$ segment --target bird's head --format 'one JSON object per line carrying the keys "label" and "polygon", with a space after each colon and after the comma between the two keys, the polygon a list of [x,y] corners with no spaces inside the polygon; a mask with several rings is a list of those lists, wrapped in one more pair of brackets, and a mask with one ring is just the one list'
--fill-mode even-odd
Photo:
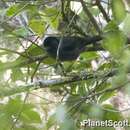
{"label": "bird's head", "polygon": [[57,38],[55,37],[49,37],[45,38],[45,39],[43,43],[44,47],[46,48],[50,47],[50,46],[55,48],[58,47],[59,42]]}

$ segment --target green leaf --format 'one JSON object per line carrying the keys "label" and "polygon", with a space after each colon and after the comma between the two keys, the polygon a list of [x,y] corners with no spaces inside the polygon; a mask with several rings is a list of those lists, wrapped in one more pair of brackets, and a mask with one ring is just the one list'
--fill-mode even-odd
{"label": "green leaf", "polygon": [[118,27],[117,23],[113,20],[111,21],[105,26],[104,31],[105,32],[114,31],[118,29]]}
{"label": "green leaf", "polygon": [[30,21],[29,24],[29,25],[34,32],[40,36],[42,36],[44,34],[45,30],[45,22],[44,22],[40,20],[38,20],[34,19]]}
{"label": "green leaf", "polygon": [[7,16],[12,16],[17,12],[19,11],[19,6],[16,4],[11,6],[7,9],[6,15],[7,13]]}
{"label": "green leaf", "polygon": [[59,24],[59,10],[58,9],[53,7],[54,8],[45,8],[43,13],[42,11],[41,13],[42,19],[48,23],[49,23],[52,28],[57,29]]}
{"label": "green leaf", "polygon": [[86,94],[87,92],[86,86],[83,84],[83,86],[81,82],[81,85],[80,85],[78,90],[77,91],[78,94],[82,96]]}
{"label": "green leaf", "polygon": [[121,55],[124,49],[124,46],[126,42],[126,37],[121,31],[117,30],[113,31],[109,31],[108,33],[106,33],[105,39],[104,37],[103,44],[104,48],[108,50],[114,57],[119,58]]}
{"label": "green leaf", "polygon": [[[17,98],[10,99],[6,106],[5,107],[5,113],[9,113],[7,114],[16,116],[19,112],[20,110],[22,111],[30,110],[31,109],[34,107],[32,104],[24,104],[22,100],[21,101],[20,96],[15,97]],[[22,107],[24,108],[21,110]]]}
{"label": "green leaf", "polygon": [[114,87],[118,87],[119,86],[120,88],[121,85],[125,85],[127,81],[127,76],[124,70],[125,69],[120,68],[119,71],[118,75],[114,76],[112,79],[112,86]]}
{"label": "green leaf", "polygon": [[29,35],[29,30],[28,29],[24,27],[21,27],[17,29],[12,32],[17,36],[26,37]]}
{"label": "green leaf", "polygon": [[28,123],[41,123],[41,119],[39,113],[33,110],[25,110],[27,111],[23,111],[21,114],[21,117],[20,118],[23,122]]}
{"label": "green leaf", "polygon": [[100,57],[99,56],[96,52],[91,52],[87,53],[89,52],[85,52],[81,54],[80,57],[81,58],[85,58],[85,60],[89,61],[93,60]]}
{"label": "green leaf", "polygon": [[29,54],[30,56],[34,56],[41,55],[45,53],[45,51],[42,46],[38,46],[38,45],[34,43],[35,44],[31,44],[26,50],[23,54],[27,54],[25,55]]}
{"label": "green leaf", "polygon": [[54,7],[49,8],[51,7],[47,7],[44,9],[44,13],[49,17],[56,16],[58,12],[58,9]]}
{"label": "green leaf", "polygon": [[99,105],[90,103],[85,104],[87,103],[85,103],[81,105],[79,109],[80,113],[87,115],[87,118],[93,118],[98,119],[102,119],[102,118],[104,114],[104,112]]}
{"label": "green leaf", "polygon": [[99,66],[98,70],[109,70],[112,66],[112,64],[107,62],[108,63],[104,63]]}
{"label": "green leaf", "polygon": [[95,91],[98,92],[108,88],[111,88],[111,84],[109,83],[104,82],[104,83],[100,85],[97,87],[96,87]]}
{"label": "green leaf", "polygon": [[13,81],[20,80],[24,78],[23,72],[18,68],[14,68],[13,70],[12,68],[11,79]]}
{"label": "green leaf", "polygon": [[[18,67],[28,67],[26,66],[31,64],[26,62],[30,59],[28,57],[29,55],[31,59],[32,56],[44,55],[45,52],[43,48],[38,46],[35,44],[31,44],[29,48],[28,46],[28,49],[24,52],[20,54],[22,55],[18,57],[15,61],[3,63],[0,62],[0,67],[1,65],[0,70],[2,70],[11,69],[16,67],[20,68]],[[35,67],[35,63],[37,62],[32,63],[34,64],[31,63],[32,66],[30,67]],[[23,54],[24,56],[25,57],[22,56]],[[25,64],[26,63],[28,64]]]}
{"label": "green leaf", "polygon": [[66,118],[63,123],[62,123],[58,126],[60,127],[59,130],[75,130],[76,128],[75,127],[74,120],[73,120],[70,118]]}
{"label": "green leaf", "polygon": [[101,107],[103,107],[102,110],[103,108],[104,112],[103,120],[108,120],[119,121],[123,119],[122,115],[119,111],[118,113],[118,110],[111,105],[109,104],[105,104]]}
{"label": "green leaf", "polygon": [[38,128],[35,126],[28,124],[24,124],[21,126],[18,127],[20,128],[15,128],[15,130],[43,130],[39,128]]}
{"label": "green leaf", "polygon": [[47,130],[49,130],[49,128],[50,128],[54,125],[56,124],[55,114],[54,114],[50,116],[49,117],[49,118],[46,123],[46,126],[45,126]]}
{"label": "green leaf", "polygon": [[[37,124],[41,123],[41,119],[39,113],[33,110],[34,109],[34,105],[33,104],[25,103],[23,100],[22,101],[20,96],[16,96],[15,98],[9,99],[9,101],[5,104],[0,105],[0,130],[10,130],[10,129],[14,124],[14,119],[18,118],[18,122],[21,124],[18,126],[18,130],[23,129],[21,128],[26,128],[25,130],[28,128],[28,130],[39,130],[37,129],[33,126],[30,125],[33,123],[39,123]],[[20,116],[17,115],[21,114],[20,115]]]}
{"label": "green leaf", "polygon": [[8,115],[2,111],[0,111],[1,115],[0,113],[0,130],[10,130],[11,127],[13,122],[11,121],[11,117],[8,116],[10,115]]}
{"label": "green leaf", "polygon": [[129,96],[130,96],[130,83],[127,83],[124,88],[123,90],[125,93],[126,94]]}
{"label": "green leaf", "polygon": [[123,23],[123,28],[122,29],[124,33],[128,35],[129,38],[130,32],[130,14],[127,14],[127,15]]}
{"label": "green leaf", "polygon": [[0,56],[6,55],[11,53],[10,52],[6,51],[0,50]]}
{"label": "green leaf", "polygon": [[48,64],[50,64],[51,65],[56,63],[56,60],[53,58],[50,57],[46,58],[43,62],[43,63]]}
{"label": "green leaf", "polygon": [[112,91],[112,92],[105,93],[101,95],[99,99],[99,103],[103,103],[102,102],[107,100],[111,98],[111,97],[115,95],[115,92]]}
{"label": "green leaf", "polygon": [[123,0],[112,0],[112,8],[114,19],[118,22],[116,23],[121,23],[124,19],[126,15],[126,11],[125,6]]}
{"label": "green leaf", "polygon": [[72,106],[78,102],[76,101],[79,101],[81,97],[78,95],[70,95],[67,100],[66,106],[67,104],[68,107]]}

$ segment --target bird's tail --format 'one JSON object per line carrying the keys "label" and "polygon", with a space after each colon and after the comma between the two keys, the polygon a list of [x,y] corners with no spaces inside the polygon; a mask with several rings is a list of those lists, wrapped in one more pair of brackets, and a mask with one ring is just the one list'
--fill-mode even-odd
{"label": "bird's tail", "polygon": [[84,40],[85,40],[85,43],[86,45],[93,44],[103,39],[102,38],[102,37],[98,35],[94,36],[86,36]]}

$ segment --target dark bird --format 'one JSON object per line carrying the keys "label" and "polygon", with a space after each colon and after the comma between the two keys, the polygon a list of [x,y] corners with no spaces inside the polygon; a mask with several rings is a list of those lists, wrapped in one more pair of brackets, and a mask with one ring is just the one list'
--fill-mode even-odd
{"label": "dark bird", "polygon": [[55,37],[51,36],[46,38],[45,39],[43,43],[45,49],[50,56],[56,59],[58,55],[58,60],[63,61],[67,61],[76,60],[78,56],[79,56],[81,52],[85,51],[85,46],[93,43],[93,44],[97,42],[98,41],[102,40],[103,39],[99,36],[89,36],[85,37],[71,36],[61,37],[63,38],[59,37]]}

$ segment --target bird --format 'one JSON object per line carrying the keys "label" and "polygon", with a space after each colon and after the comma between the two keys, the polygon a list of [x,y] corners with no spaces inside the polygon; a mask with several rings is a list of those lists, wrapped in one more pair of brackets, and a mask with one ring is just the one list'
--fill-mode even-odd
{"label": "bird", "polygon": [[56,36],[49,36],[44,39],[43,44],[44,47],[46,52],[47,52],[49,56],[55,59],[57,59],[57,56],[59,61],[71,61],[75,60],[79,57],[80,53],[84,52],[86,47],[86,45],[92,44],[93,42],[93,44],[97,42],[98,41],[102,40],[102,37],[98,35],[94,36],[87,36],[83,37],[79,36],[62,36],[64,37]]}

